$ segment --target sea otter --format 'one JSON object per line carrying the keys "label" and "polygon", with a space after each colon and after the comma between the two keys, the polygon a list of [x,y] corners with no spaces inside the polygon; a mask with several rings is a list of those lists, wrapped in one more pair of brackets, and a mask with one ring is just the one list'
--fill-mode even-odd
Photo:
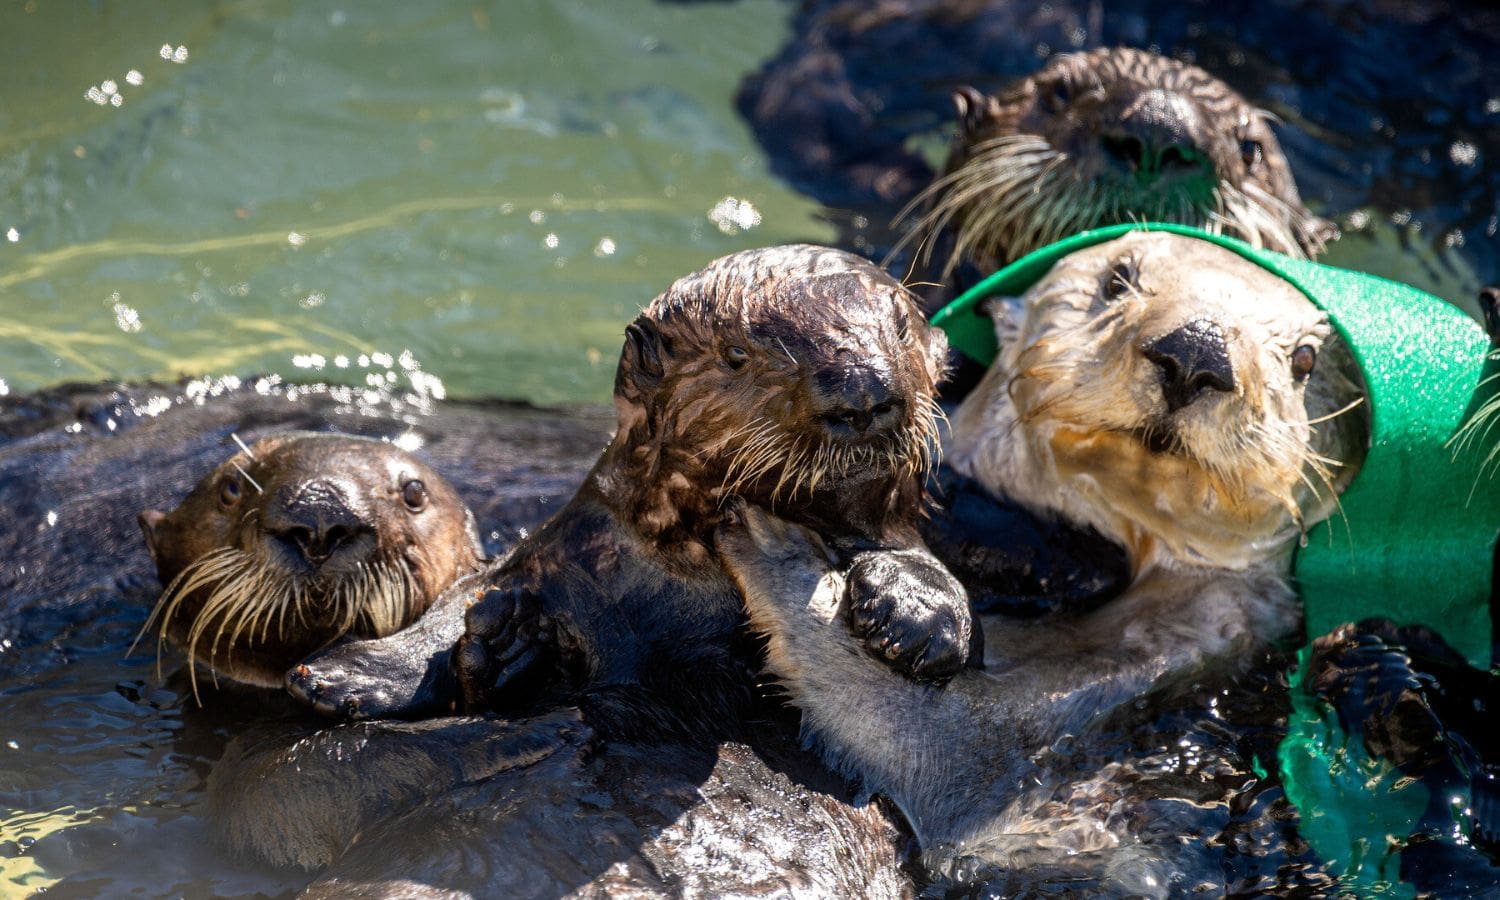
{"label": "sea otter", "polygon": [[449,584],[476,568],[485,557],[472,513],[447,482],[423,462],[391,443],[332,433],[296,432],[264,437],[230,457],[202,479],[177,508],[168,513],[148,510],[138,519],[165,589],[142,634],[154,627],[218,677],[264,687],[282,687],[288,666],[342,637],[376,638],[401,630],[418,619]]}
{"label": "sea otter", "polygon": [[[714,553],[713,536],[729,497],[740,497],[811,527],[856,557],[849,582],[851,623],[872,650],[907,674],[938,680],[960,669],[969,654],[970,618],[963,589],[923,546],[916,530],[923,482],[936,442],[934,390],[945,366],[946,341],[924,323],[914,297],[890,276],[851,253],[800,245],[733,253],[672,284],[628,328],[616,379],[617,434],[571,502],[485,574],[452,659],[467,709],[577,701],[593,726],[609,737],[671,736],[712,743],[737,721],[749,695],[748,652],[733,652],[741,601]],[[343,644],[289,673],[291,691],[327,713],[364,715],[407,712],[442,700],[410,688],[413,660],[437,659],[450,648],[430,630],[404,632],[380,642]]]}
{"label": "sea otter", "polygon": [[1176,222],[1236,236],[1253,245],[1296,256],[1315,255],[1336,232],[1330,223],[1313,215],[1302,205],[1290,167],[1270,127],[1270,117],[1202,68],[1131,47],[1054,55],[1043,68],[992,96],[965,85],[953,93],[959,126],[943,173],[908,205],[902,216],[915,219],[905,241],[919,241],[926,262],[936,250],[945,254],[936,277],[946,283],[961,262],[988,273],[1042,246],[1091,228],[1133,220]]}
{"label": "sea otter", "polygon": [[[743,589],[753,628],[768,636],[767,660],[830,762],[895,801],[914,828],[930,874],[945,881],[1034,879],[1150,896],[1225,885],[1221,863],[1196,864],[1187,856],[1219,852],[1208,846],[1228,818],[1228,795],[1214,792],[1211,772],[1236,753],[1232,738],[1222,758],[1212,754],[1188,810],[1146,790],[1152,766],[1143,761],[1164,736],[1155,730],[1127,755],[1109,751],[1149,691],[1153,704],[1210,703],[1199,691],[1245,667],[1260,649],[1297,631],[1300,609],[1288,581],[1289,555],[1304,527],[1326,515],[1360,463],[1367,434],[1358,369],[1324,314],[1292,286],[1225,248],[1173,234],[1134,233],[1066,256],[1020,300],[992,308],[1002,353],[979,388],[956,412],[950,457],[959,471],[1031,509],[1092,526],[1127,549],[1134,579],[1125,594],[1086,614],[1027,620],[984,618],[985,669],[963,672],[942,688],[918,684],[865,661],[839,618],[844,587],[840,554],[808,533],[748,508],[718,532],[719,553]],[[1181,745],[1203,753],[1190,733]]]}

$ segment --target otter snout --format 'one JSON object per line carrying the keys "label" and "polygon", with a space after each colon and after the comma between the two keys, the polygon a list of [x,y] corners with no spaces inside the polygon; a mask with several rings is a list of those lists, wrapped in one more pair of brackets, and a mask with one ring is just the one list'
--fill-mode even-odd
{"label": "otter snout", "polygon": [[338,485],[325,479],[300,484],[286,496],[265,510],[262,530],[312,567],[319,567],[340,550],[352,547],[361,536],[373,535],[374,528],[360,516]]}
{"label": "otter snout", "polygon": [[1173,175],[1199,175],[1212,179],[1213,168],[1208,155],[1195,139],[1200,119],[1190,99],[1160,88],[1144,91],[1123,106],[1113,124],[1101,130],[1099,141],[1106,157],[1125,170],[1144,178],[1155,178]]}
{"label": "otter snout", "polygon": [[849,439],[886,433],[895,430],[902,420],[904,401],[892,388],[885,376],[867,365],[830,367],[819,371],[814,378],[815,407],[827,430],[836,437]]}
{"label": "otter snout", "polygon": [[1160,370],[1163,395],[1170,413],[1192,404],[1205,390],[1232,392],[1235,388],[1235,378],[1223,330],[1213,319],[1196,318],[1167,334],[1148,341],[1141,346],[1140,352]]}

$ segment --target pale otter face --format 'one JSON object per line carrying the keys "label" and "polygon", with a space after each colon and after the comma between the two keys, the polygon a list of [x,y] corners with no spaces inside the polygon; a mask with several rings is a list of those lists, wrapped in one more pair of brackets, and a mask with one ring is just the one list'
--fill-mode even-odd
{"label": "pale otter face", "polygon": [[673,472],[688,492],[706,493],[716,507],[732,495],[835,528],[875,526],[916,491],[937,447],[935,387],[943,372],[947,339],[927,327],[914,297],[887,274],[855,255],[809,245],[746,251],[719,260],[668,288],[630,327],[616,388],[623,434],[629,432],[640,453],[661,453],[656,472]]}
{"label": "pale otter face", "polygon": [[483,555],[471,513],[450,486],[427,466],[390,443],[336,434],[294,433],[267,437],[227,460],[201,481],[178,508],[169,513],[146,511],[139,518],[165,589],[143,632],[154,627],[215,673],[242,682],[279,688],[287,667],[345,634],[366,638],[385,636],[413,622],[451,581],[477,566]]}
{"label": "pale otter face", "polygon": [[1253,107],[1227,85],[1198,67],[1130,48],[1107,48],[1053,57],[1044,68],[996,97],[964,87],[954,95],[961,127],[945,174],[907,209],[928,208],[910,235],[930,247],[937,233],[951,227],[955,241],[943,275],[966,259],[989,272],[1039,247],[1089,228],[1131,221],[1161,221],[1189,224],[1295,256],[1316,254],[1337,230],[1303,208],[1285,157],[1268,125],[1269,114]]}
{"label": "pale otter face", "polygon": [[986,381],[955,418],[955,445],[989,441],[978,469],[993,472],[1018,439],[1047,474],[1042,485],[1010,485],[1007,492],[1051,491],[1046,502],[1117,537],[1140,562],[1156,553],[1181,562],[1236,566],[1260,559],[1301,528],[1326,516],[1362,457],[1368,429],[1353,361],[1324,314],[1292,286],[1232,252],[1200,240],[1160,233],[1135,233],[1065,257],[1025,297],[994,309],[1002,351]]}

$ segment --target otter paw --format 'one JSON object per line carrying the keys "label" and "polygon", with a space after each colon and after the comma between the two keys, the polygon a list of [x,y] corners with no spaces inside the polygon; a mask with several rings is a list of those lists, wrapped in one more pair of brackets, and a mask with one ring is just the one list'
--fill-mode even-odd
{"label": "otter paw", "polygon": [[520,588],[489,588],[482,593],[466,615],[466,630],[453,650],[451,661],[464,710],[475,712],[490,708],[501,695],[514,688],[529,674],[539,669],[556,645],[554,623],[542,614],[539,596]]}
{"label": "otter paw", "polygon": [[846,595],[852,631],[862,638],[870,651],[904,673],[925,680],[946,680],[959,672],[965,664],[970,652],[972,621],[966,594],[955,578],[931,558],[915,551],[873,551],[857,555],[847,573]]}
{"label": "otter paw", "polygon": [[346,641],[314,654],[286,673],[284,686],[292,696],[323,715],[349,719],[380,718],[432,711],[442,693],[441,682],[446,680],[446,658],[434,658],[414,648],[387,640]]}

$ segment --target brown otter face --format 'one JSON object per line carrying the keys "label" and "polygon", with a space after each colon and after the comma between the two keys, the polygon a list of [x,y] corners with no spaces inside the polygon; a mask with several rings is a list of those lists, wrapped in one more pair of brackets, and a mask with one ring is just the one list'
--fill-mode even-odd
{"label": "brown otter face", "polygon": [[[1138,564],[1158,553],[1181,562],[1239,566],[1263,557],[1301,527],[1325,517],[1361,459],[1369,431],[1356,366],[1324,314],[1292,286],[1232,252],[1200,240],[1162,233],[1135,233],[1071,254],[1022,298],[994,310],[1003,349],[985,382],[955,415],[954,454],[966,469],[1001,477],[1006,493],[1038,492],[1038,501],[1098,526],[1131,549]],[[1019,475],[1019,458],[1033,460],[1044,477]]]}
{"label": "brown otter face", "polygon": [[140,521],[165,589],[145,629],[154,627],[218,675],[251,684],[279,687],[289,666],[345,634],[369,639],[394,632],[415,620],[450,582],[478,565],[483,555],[471,513],[451,487],[426,465],[393,445],[370,439],[334,434],[293,433],[263,438],[204,477],[175,511],[141,513]]}
{"label": "brown otter face", "polygon": [[883,271],[850,253],[809,246],[791,246],[736,253],[676,282],[629,327],[616,385],[621,437],[645,479],[659,488],[653,498],[640,501],[642,526],[655,530],[672,526],[682,516],[713,519],[731,494],[833,530],[879,534],[897,509],[910,518],[936,442],[934,391],[943,371],[947,340],[927,327],[913,296]]}
{"label": "brown otter face", "polygon": [[1129,221],[1161,221],[1189,224],[1295,256],[1315,255],[1337,230],[1303,208],[1287,162],[1268,124],[1269,116],[1202,69],[1131,48],[1106,48],[1054,57],[1043,69],[995,97],[964,87],[954,95],[961,126],[945,174],[909,207],[927,209],[910,236],[930,247],[938,233],[951,228],[955,239],[943,276],[966,259],[989,272],[1037,248],[1087,229]]}

